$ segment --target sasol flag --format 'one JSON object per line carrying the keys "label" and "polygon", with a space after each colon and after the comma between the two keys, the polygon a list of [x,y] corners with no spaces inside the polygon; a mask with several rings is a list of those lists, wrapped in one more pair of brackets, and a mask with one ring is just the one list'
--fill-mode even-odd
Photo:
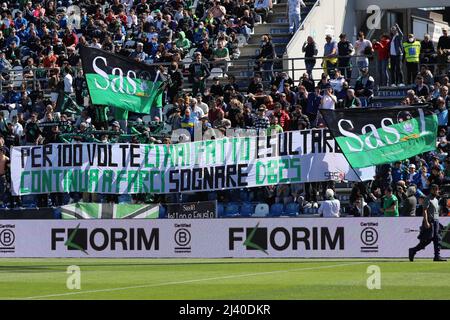
{"label": "sasol flag", "polygon": [[406,159],[422,153],[434,150],[436,146],[437,126],[438,126],[437,117],[431,110],[425,107],[402,107],[388,108],[372,108],[337,110],[321,110],[324,119],[343,153],[352,167],[357,168],[362,168]]}
{"label": "sasol flag", "polygon": [[99,49],[82,46],[80,50],[81,54],[82,64],[86,79],[91,99],[93,104],[105,105],[117,107],[138,113],[150,114],[150,109],[155,106],[162,107],[162,94],[164,87],[164,83],[161,79],[160,75],[154,67],[120,56]]}

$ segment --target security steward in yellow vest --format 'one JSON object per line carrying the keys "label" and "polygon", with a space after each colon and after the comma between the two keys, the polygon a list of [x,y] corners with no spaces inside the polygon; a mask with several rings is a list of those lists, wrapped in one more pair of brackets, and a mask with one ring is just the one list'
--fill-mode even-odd
{"label": "security steward in yellow vest", "polygon": [[419,71],[419,66],[421,46],[420,42],[416,40],[414,34],[408,34],[408,41],[403,43],[405,53],[405,57],[407,70],[407,84],[411,84],[415,83],[415,79]]}

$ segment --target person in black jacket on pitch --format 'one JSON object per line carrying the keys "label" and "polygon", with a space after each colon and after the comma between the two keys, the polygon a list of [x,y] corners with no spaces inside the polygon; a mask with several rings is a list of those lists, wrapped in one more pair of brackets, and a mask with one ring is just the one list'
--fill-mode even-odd
{"label": "person in black jacket on pitch", "polygon": [[414,262],[414,258],[417,252],[424,249],[432,242],[434,246],[434,261],[447,261],[440,256],[441,240],[440,229],[441,231],[441,226],[438,219],[439,217],[440,209],[438,197],[439,193],[439,185],[433,184],[430,189],[430,194],[425,200],[423,204],[423,220],[422,224],[418,238],[420,240],[419,244],[415,247],[409,249],[409,260]]}
{"label": "person in black jacket on pitch", "polygon": [[262,69],[263,79],[264,81],[271,82],[273,78],[273,71],[274,59],[276,58],[276,54],[274,46],[272,42],[269,34],[264,34],[261,38],[261,48],[260,53],[256,56],[258,68]]}

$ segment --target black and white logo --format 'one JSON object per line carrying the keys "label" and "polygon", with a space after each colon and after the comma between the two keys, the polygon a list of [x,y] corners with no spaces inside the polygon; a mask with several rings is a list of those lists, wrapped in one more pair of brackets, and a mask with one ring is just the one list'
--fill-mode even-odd
{"label": "black and white logo", "polygon": [[377,231],[378,223],[374,223],[368,222],[369,223],[362,222],[361,225],[363,228],[361,232],[360,237],[362,245],[361,248],[361,252],[367,253],[371,253],[378,252],[379,248],[378,247],[378,240],[379,236]]}
{"label": "black and white logo", "polygon": [[190,253],[191,251],[191,233],[189,229],[191,226],[191,224],[175,224],[176,232],[175,230],[174,236],[174,240],[176,245],[175,248],[175,253]]}
{"label": "black and white logo", "polygon": [[15,230],[15,225],[0,225],[0,253],[14,253],[15,251],[15,235],[14,228]]}

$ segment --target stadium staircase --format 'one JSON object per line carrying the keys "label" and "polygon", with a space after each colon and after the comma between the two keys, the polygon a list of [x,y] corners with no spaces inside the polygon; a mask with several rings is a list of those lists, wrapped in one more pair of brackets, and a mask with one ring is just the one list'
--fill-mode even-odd
{"label": "stadium staircase", "polygon": [[[232,60],[232,64],[228,67],[228,73],[234,75],[238,84],[242,90],[246,90],[250,77],[253,77],[254,69],[254,64],[253,60],[255,56],[259,54],[260,46],[261,36],[265,34],[270,34],[278,57],[282,57],[285,51],[287,45],[292,37],[289,33],[289,26],[287,12],[287,0],[279,0],[274,4],[266,22],[255,24],[253,32],[248,42],[242,42],[240,48],[240,55],[238,59]],[[301,14],[302,22],[306,17],[316,1],[304,1],[307,7],[302,9]],[[282,61],[275,63],[274,70],[282,69]],[[221,83],[227,83],[226,76],[220,79]]]}

